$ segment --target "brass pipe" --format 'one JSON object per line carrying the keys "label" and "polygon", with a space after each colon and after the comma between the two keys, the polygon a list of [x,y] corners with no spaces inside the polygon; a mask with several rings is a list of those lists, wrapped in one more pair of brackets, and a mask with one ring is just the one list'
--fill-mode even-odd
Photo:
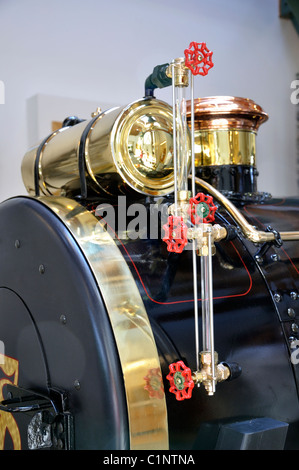
{"label": "brass pipe", "polygon": [[[268,232],[260,231],[256,229],[250,224],[236,207],[221,193],[208,183],[201,179],[195,176],[195,182],[207,191],[214,198],[223,205],[228,212],[234,219],[240,227],[242,231],[244,236],[251,241],[255,243],[259,243],[270,242],[275,240],[275,234],[272,232]],[[299,231],[293,231],[291,232],[280,232],[281,240],[286,241],[292,241],[299,240]]]}

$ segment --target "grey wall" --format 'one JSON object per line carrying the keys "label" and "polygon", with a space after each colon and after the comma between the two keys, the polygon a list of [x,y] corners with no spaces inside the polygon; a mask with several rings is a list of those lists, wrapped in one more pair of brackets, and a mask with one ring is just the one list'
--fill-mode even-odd
{"label": "grey wall", "polygon": [[[260,104],[271,117],[261,128],[257,140],[257,162],[260,175],[258,182],[259,190],[268,191],[278,196],[298,195],[296,141],[296,106],[291,103],[291,84],[299,70],[299,37],[290,21],[279,18],[278,0],[190,0],[186,3],[179,0],[58,0],[0,0],[0,80],[5,86],[5,103],[0,105],[0,200],[25,192],[20,173],[21,161],[32,140],[34,120],[44,118],[31,106],[35,95],[53,96],[53,104],[60,97],[66,102],[83,103],[93,106],[107,103],[126,104],[143,96],[144,81],[155,65],[167,62],[181,55],[191,41],[205,42],[214,53],[214,67],[207,76],[195,80],[195,96],[228,95],[248,97]],[[171,103],[171,90],[158,90],[156,96]],[[60,106],[53,106],[53,120],[63,119]],[[70,107],[69,115],[77,112]]]}

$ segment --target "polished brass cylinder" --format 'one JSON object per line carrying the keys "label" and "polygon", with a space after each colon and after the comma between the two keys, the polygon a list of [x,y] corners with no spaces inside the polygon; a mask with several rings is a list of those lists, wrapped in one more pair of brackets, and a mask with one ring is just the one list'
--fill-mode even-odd
{"label": "polished brass cylinder", "polygon": [[[260,106],[250,99],[244,98],[225,96],[213,96],[211,97],[201,98],[194,101],[194,112],[195,162],[196,166],[245,165],[255,167],[256,163],[256,135],[260,125],[268,119],[268,115],[263,110]],[[188,102],[188,118],[191,119],[191,104]]]}
{"label": "polished brass cylinder", "polygon": [[196,166],[229,165],[245,165],[256,166],[256,136],[254,132],[234,130],[205,130],[199,132],[195,144],[195,162]]}
{"label": "polished brass cylinder", "polygon": [[30,196],[38,193],[43,195],[70,196],[80,192],[82,188],[82,167],[84,172],[83,176],[90,188],[97,193],[113,195],[120,192],[125,192],[125,187],[146,195],[162,195],[170,193],[174,190],[173,155],[173,127],[172,108],[165,102],[152,98],[145,98],[123,107],[111,109],[96,116],[89,122],[85,121],[75,125],[57,130],[41,143],[29,150],[24,157],[22,164],[22,175],[25,186]]}

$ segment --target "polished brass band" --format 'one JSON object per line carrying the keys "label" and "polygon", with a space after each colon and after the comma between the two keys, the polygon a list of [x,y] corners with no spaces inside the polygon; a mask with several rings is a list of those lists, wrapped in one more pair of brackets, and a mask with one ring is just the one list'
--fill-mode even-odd
{"label": "polished brass band", "polygon": [[125,107],[111,109],[104,112],[95,117],[90,122],[85,121],[75,125],[57,130],[45,143],[41,150],[39,145],[29,150],[24,157],[22,164],[22,175],[25,186],[29,195],[36,196],[35,185],[35,170],[38,165],[38,174],[40,194],[59,196],[72,196],[80,191],[82,176],[82,166],[81,162],[83,158],[85,176],[96,192],[110,194],[110,178],[117,178],[141,194],[157,196],[171,193],[174,189],[172,109],[167,103],[153,98],[146,98],[137,101]]}
{"label": "polished brass band", "polygon": [[[256,134],[260,125],[268,119],[268,117],[261,107],[252,100],[245,98],[225,96],[213,96],[194,100],[194,129],[195,151],[195,166],[238,165],[255,166],[256,162],[256,143],[255,145]],[[188,118],[189,123],[191,118],[191,104],[189,101],[187,107]]]}
{"label": "polished brass band", "polygon": [[195,131],[194,135],[195,137],[195,165],[198,166],[225,165],[246,165],[255,166],[256,162],[256,135],[254,132],[232,129],[234,130],[209,130]]}
{"label": "polished brass band", "polygon": [[[81,248],[93,272],[100,289],[111,323],[118,351],[122,369],[126,393],[130,436],[130,449],[135,450],[168,449],[168,427],[166,403],[159,358],[155,341],[147,314],[142,299],[128,266],[115,242],[97,218],[74,200],[65,197],[39,197],[38,199],[52,210],[62,221],[70,231]],[[161,387],[157,396],[148,392],[146,379],[154,370],[154,379],[161,378]]]}

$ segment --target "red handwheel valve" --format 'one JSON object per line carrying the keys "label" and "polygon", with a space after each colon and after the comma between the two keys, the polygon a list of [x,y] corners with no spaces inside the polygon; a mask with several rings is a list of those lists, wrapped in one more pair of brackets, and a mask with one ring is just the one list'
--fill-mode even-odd
{"label": "red handwheel valve", "polygon": [[193,75],[200,75],[204,76],[208,74],[208,72],[214,65],[212,58],[213,52],[206,47],[206,43],[201,43],[191,42],[188,49],[184,50],[185,58],[185,64],[191,71]]}
{"label": "red handwheel valve", "polygon": [[167,245],[167,250],[170,252],[181,253],[188,241],[187,236],[187,231],[188,229],[184,222],[182,217],[178,216],[168,216],[168,223],[163,226],[165,233],[163,240]]}
{"label": "red handwheel valve", "polygon": [[190,399],[192,395],[192,391],[194,387],[194,382],[191,375],[191,369],[186,366],[183,361],[179,361],[171,364],[169,366],[170,373],[165,377],[170,381],[170,386],[169,391],[175,394],[178,401],[181,401],[185,399]]}
{"label": "red handwheel valve", "polygon": [[212,197],[199,192],[195,197],[190,198],[189,203],[189,208],[188,212],[189,212],[191,219],[192,224],[204,223],[212,223],[215,219],[215,214],[217,207],[214,205]]}

